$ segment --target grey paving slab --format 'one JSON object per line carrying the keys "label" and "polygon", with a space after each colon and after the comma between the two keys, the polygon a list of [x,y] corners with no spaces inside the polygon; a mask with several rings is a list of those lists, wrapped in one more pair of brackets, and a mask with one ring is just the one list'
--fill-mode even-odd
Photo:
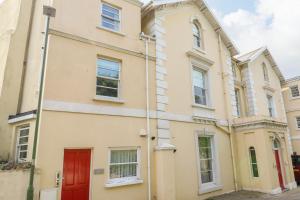
{"label": "grey paving slab", "polygon": [[288,191],[278,195],[271,195],[257,192],[241,191],[223,195],[220,196],[207,199],[208,200],[300,200],[300,187],[298,187],[298,188],[291,191]]}

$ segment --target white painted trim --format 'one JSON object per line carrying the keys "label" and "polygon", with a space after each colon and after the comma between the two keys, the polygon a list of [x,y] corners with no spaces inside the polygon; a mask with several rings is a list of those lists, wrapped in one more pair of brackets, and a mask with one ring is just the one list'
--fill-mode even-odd
{"label": "white painted trim", "polygon": [[300,135],[296,135],[298,136],[291,136],[291,139],[294,140],[300,140]]}
{"label": "white painted trim", "polygon": [[93,100],[98,101],[104,101],[118,103],[122,104],[126,102],[123,100],[123,99],[111,97],[96,95]]}
{"label": "white painted trim", "polygon": [[[132,117],[141,118],[146,118],[146,110],[142,109],[138,109],[130,108],[115,106],[102,106],[98,105],[86,104],[67,102],[50,100],[44,100],[43,106],[43,110],[49,111],[60,112],[80,113],[89,114],[105,115],[116,116]],[[189,115],[185,115],[173,113],[156,111],[150,110],[150,119],[158,119],[183,122],[194,123],[193,114]],[[203,117],[204,120],[217,121],[217,118],[207,118]]]}
{"label": "white painted trim", "polygon": [[106,189],[107,188],[110,188],[124,186],[139,184],[142,184],[143,182],[143,180],[137,179],[136,180],[124,181],[125,182],[115,183],[109,183],[105,184]]}
{"label": "white painted trim", "polygon": [[286,185],[286,187],[290,190],[296,189],[298,187],[296,181],[292,182],[291,182]]}
{"label": "white painted trim", "polygon": [[36,118],[36,114],[30,114],[28,115],[23,116],[19,117],[18,117],[11,119],[8,120],[8,124],[13,124],[18,122],[22,122],[22,121],[34,119]]}
{"label": "white painted trim", "polygon": [[253,188],[243,188],[245,187],[241,188],[246,191],[251,191],[264,193],[271,194],[275,195],[278,194],[282,193],[282,191],[280,187],[274,189],[268,190]]}
{"label": "white painted trim", "polygon": [[[215,133],[213,132],[207,131],[204,129],[203,131],[199,130],[195,130],[195,136],[196,156],[197,163],[198,181],[198,195],[202,194],[207,193],[214,191],[220,190],[224,187],[221,184],[220,167],[219,163],[218,148],[218,141]],[[213,161],[213,181],[214,182],[202,184],[201,177],[201,172],[200,168],[201,168],[199,152],[199,148],[198,139],[201,136],[207,136],[211,138],[212,151]]]}

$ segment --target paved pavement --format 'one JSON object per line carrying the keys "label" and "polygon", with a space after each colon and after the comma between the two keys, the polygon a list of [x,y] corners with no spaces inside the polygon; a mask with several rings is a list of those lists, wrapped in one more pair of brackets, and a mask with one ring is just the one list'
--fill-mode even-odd
{"label": "paved pavement", "polygon": [[223,195],[220,196],[207,199],[208,200],[300,200],[300,187],[298,187],[298,188],[291,191],[288,191],[284,193],[277,195],[273,195],[265,194],[257,192],[241,191]]}

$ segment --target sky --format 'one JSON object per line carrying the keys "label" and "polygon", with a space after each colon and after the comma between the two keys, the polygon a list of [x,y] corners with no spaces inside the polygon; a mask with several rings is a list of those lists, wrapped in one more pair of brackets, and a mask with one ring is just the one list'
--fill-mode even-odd
{"label": "sky", "polygon": [[[205,0],[220,22],[241,53],[244,53],[258,48],[262,46],[267,46],[286,79],[296,76],[300,76],[300,0]],[[148,2],[150,0],[143,0],[144,2]]]}

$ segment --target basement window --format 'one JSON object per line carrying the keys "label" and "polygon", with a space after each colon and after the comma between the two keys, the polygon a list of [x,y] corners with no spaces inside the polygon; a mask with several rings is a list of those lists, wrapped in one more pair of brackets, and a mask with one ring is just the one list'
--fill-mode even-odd
{"label": "basement window", "polygon": [[18,128],[17,133],[17,146],[16,153],[17,161],[18,163],[25,162],[27,161],[28,157],[28,151],[29,133],[29,126],[26,126]]}

